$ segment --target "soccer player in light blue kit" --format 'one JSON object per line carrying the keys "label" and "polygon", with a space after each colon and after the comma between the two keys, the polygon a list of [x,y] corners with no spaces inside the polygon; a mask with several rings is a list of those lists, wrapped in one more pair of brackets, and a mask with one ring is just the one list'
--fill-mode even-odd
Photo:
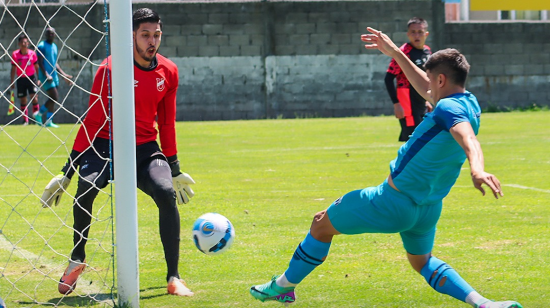
{"label": "soccer player in light blue kit", "polygon": [[[39,68],[39,79],[42,85],[42,89],[47,93],[48,100],[40,109],[35,118],[39,125],[44,124],[48,127],[58,127],[52,120],[55,104],[58,100],[58,93],[57,89],[59,85],[59,81],[58,72],[63,76],[68,83],[72,76],[65,73],[58,64],[58,50],[57,46],[54,42],[55,36],[55,29],[49,26],[45,31],[45,35],[46,39],[40,42],[37,47],[38,51],[37,53]],[[46,120],[41,116],[44,114],[46,115]]]}
{"label": "soccer player in light blue kit", "polygon": [[399,150],[397,158],[390,163],[390,175],[381,185],[351,192],[338,199],[327,209],[316,214],[306,238],[299,244],[286,271],[265,284],[251,287],[250,294],[260,301],[272,300],[287,304],[295,301],[294,289],[301,281],[326,259],[334,234],[386,233],[400,233],[408,259],[414,269],[423,276],[430,286],[440,293],[447,294],[476,308],[521,308],[520,304],[513,301],[493,302],[480,295],[450,266],[431,254],[435,237],[436,225],[442,211],[442,200],[449,192],[458,177],[465,158],[469,160],[472,180],[475,187],[485,195],[484,184],[491,189],[495,198],[503,196],[500,183],[495,176],[484,171],[484,157],[476,136],[480,122],[480,108],[474,95],[465,90],[465,83],[470,66],[464,56],[454,49],[446,49],[434,53],[425,64],[426,72],[417,67],[384,33],[368,27],[369,34],[361,35],[367,49],[377,49],[396,60],[418,93],[432,103],[437,103],[433,112],[427,114],[423,122],[416,128],[411,137]]}

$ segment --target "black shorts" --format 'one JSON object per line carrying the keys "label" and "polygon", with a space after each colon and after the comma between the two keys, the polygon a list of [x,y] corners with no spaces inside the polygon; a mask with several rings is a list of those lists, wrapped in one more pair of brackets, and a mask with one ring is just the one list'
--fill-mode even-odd
{"label": "black shorts", "polygon": [[35,75],[32,75],[28,77],[21,76],[21,77],[17,79],[16,83],[17,87],[17,97],[20,98],[27,96],[27,93],[31,95],[37,93],[38,89],[36,86],[37,81]]}
{"label": "black shorts", "polygon": [[[94,148],[90,148],[83,153],[81,159],[79,172],[81,177],[85,177],[87,181],[95,183],[99,188],[103,188],[107,186],[110,172],[112,166],[109,166],[110,148],[109,139],[97,138],[96,139],[93,144]],[[141,178],[140,170],[154,159],[167,160],[156,141],[152,141],[136,147],[136,165],[138,177],[138,186]]]}

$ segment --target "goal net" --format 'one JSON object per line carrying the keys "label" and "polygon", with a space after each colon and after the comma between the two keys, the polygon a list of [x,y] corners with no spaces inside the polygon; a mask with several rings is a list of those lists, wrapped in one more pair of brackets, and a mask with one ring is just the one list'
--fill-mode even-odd
{"label": "goal net", "polygon": [[[101,62],[109,52],[107,25],[108,15],[107,4],[98,1],[74,4],[67,0],[0,0],[1,11],[0,18],[0,94],[0,170],[0,295],[9,307],[26,307],[36,305],[57,306],[63,304],[71,306],[84,307],[98,302],[106,306],[114,306],[113,294],[115,289],[112,185],[101,190],[94,203],[88,241],[86,247],[86,258],[87,268],[78,281],[78,287],[71,295],[58,294],[58,282],[68,264],[73,246],[73,201],[79,177],[76,173],[58,206],[42,208],[40,198],[45,186],[60,170],[69,156],[75,136],[89,107],[90,91],[94,75]],[[33,65],[31,60],[17,61],[13,52],[21,48],[20,38],[23,33],[28,39],[28,50],[39,52],[39,44],[46,39],[46,30],[50,27],[55,29],[54,41],[59,51],[53,61],[44,57],[44,66],[59,66],[72,79],[64,79],[60,73],[57,96],[43,84],[20,73]],[[31,84],[30,88],[37,88],[36,94],[26,93],[26,107],[18,96],[19,88],[23,83],[26,78]],[[40,107],[51,99],[54,108],[49,110],[32,105],[36,97]],[[46,120],[50,119],[60,127],[51,126]],[[12,81],[12,67],[16,67]],[[10,99],[12,90],[15,94],[14,99]]]}

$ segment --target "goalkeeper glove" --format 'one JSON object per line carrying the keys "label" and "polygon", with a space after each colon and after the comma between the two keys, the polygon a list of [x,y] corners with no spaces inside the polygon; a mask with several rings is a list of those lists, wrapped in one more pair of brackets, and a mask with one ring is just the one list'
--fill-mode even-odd
{"label": "goalkeeper glove", "polygon": [[191,184],[195,184],[195,182],[189,174],[180,172],[179,163],[177,159],[177,154],[168,158],[168,161],[171,169],[172,175],[173,185],[176,195],[178,204],[187,204],[190,198],[194,197],[194,192],[189,185]]}
{"label": "goalkeeper glove", "polygon": [[69,185],[71,180],[67,176],[62,173],[60,173],[53,178],[48,184],[45,188],[41,198],[42,202],[42,207],[46,208],[47,207],[51,207],[53,203],[56,207],[59,203],[62,195]]}
{"label": "goalkeeper glove", "polygon": [[42,207],[50,207],[53,203],[56,207],[59,203],[62,195],[66,190],[70,183],[71,179],[75,172],[80,158],[81,153],[73,149],[69,158],[66,163],[63,167],[60,174],[56,175],[48,184],[45,188],[41,198],[42,203]]}

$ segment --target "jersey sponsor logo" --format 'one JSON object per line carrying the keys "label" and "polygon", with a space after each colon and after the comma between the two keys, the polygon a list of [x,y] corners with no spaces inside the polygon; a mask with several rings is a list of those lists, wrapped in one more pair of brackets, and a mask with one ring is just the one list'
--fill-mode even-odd
{"label": "jersey sponsor logo", "polygon": [[134,87],[137,88],[138,86],[138,82],[140,81],[134,80]]}
{"label": "jersey sponsor logo", "polygon": [[157,90],[160,92],[164,90],[165,86],[165,79],[163,78],[156,78],[157,84]]}

